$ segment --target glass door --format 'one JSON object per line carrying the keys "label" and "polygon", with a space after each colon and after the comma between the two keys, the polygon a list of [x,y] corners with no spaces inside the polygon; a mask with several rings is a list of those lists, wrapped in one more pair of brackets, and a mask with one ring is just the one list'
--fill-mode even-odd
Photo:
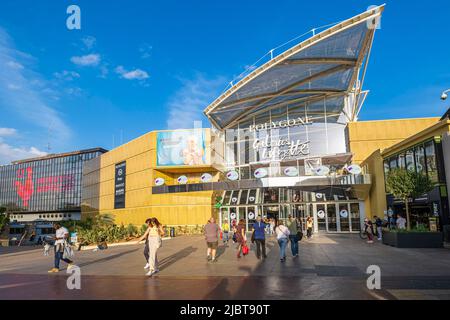
{"label": "glass door", "polygon": [[257,215],[256,207],[252,206],[250,206],[246,208],[247,210],[247,219],[248,231],[253,230],[253,225],[256,221]]}
{"label": "glass door", "polygon": [[325,204],[316,204],[315,206],[315,210],[314,214],[317,219],[317,223],[318,229],[319,232],[323,231],[327,231],[327,226],[326,211]]}
{"label": "glass door", "polygon": [[236,207],[230,207],[229,210],[229,220],[231,225],[237,225],[239,221],[239,212],[238,212]]}
{"label": "glass door", "polygon": [[327,231],[330,232],[337,232],[337,223],[336,208],[336,204],[328,204],[327,207],[326,211],[327,215]]}
{"label": "glass door", "polygon": [[349,204],[347,203],[343,203],[339,204],[339,213],[340,227],[340,231],[343,232],[350,232],[350,223]]}
{"label": "glass door", "polygon": [[360,208],[359,203],[351,203],[350,206],[350,211],[351,231],[354,232],[359,232],[361,229],[361,225]]}

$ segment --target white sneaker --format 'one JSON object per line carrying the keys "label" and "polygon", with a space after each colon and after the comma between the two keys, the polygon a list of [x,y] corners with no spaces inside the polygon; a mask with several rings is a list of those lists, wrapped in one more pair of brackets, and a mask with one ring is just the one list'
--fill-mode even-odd
{"label": "white sneaker", "polygon": [[147,276],[151,277],[155,272],[152,270],[150,270],[147,274],[146,272],[146,276]]}
{"label": "white sneaker", "polygon": [[148,269],[150,267],[148,262],[144,267],[144,269]]}

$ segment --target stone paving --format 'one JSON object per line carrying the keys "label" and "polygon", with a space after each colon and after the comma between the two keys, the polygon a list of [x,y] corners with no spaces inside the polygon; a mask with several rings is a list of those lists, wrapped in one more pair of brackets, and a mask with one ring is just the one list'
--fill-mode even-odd
{"label": "stone paving", "polygon": [[[15,252],[0,248],[0,299],[212,299],[450,299],[450,249],[397,249],[377,243],[369,245],[356,235],[317,235],[312,240],[300,241],[300,258],[293,259],[288,248],[288,260],[281,264],[278,258],[278,246],[272,238],[267,242],[268,258],[263,261],[257,260],[253,251],[247,256],[238,260],[233,245],[219,248],[218,262],[209,264],[206,260],[206,247],[202,236],[178,237],[165,241],[158,254],[161,273],[151,278],[145,277],[143,252],[143,245],[130,245],[110,248],[103,251],[86,251],[76,252],[75,263],[82,268],[82,290],[67,290],[66,285],[67,274],[64,269],[58,274],[46,274],[52,265],[53,256],[45,257],[41,248]],[[382,290],[367,290],[366,281],[367,277],[366,270],[369,265],[377,265],[381,268]]]}

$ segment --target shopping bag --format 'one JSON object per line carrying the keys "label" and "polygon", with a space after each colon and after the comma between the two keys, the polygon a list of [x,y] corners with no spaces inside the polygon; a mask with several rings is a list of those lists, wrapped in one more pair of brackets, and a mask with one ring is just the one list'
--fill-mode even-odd
{"label": "shopping bag", "polygon": [[74,252],[71,246],[69,245],[65,245],[63,251],[63,258],[66,259],[72,260],[74,256]]}
{"label": "shopping bag", "polygon": [[249,248],[245,242],[242,248],[242,252],[244,256],[245,255],[249,254]]}

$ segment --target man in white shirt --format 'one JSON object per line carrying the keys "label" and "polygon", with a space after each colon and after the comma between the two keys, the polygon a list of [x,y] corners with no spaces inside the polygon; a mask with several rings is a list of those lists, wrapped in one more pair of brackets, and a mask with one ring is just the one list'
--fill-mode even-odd
{"label": "man in white shirt", "polygon": [[71,260],[64,258],[63,259],[64,247],[66,244],[66,239],[68,238],[69,234],[68,230],[64,227],[63,227],[58,223],[54,223],[54,229],[56,230],[54,240],[55,238],[55,253],[54,268],[53,268],[47,272],[52,273],[60,272],[59,271],[59,267],[61,259],[62,260],[68,264],[67,270],[68,269],[72,268],[73,264]]}
{"label": "man in white shirt", "polygon": [[396,222],[398,230],[402,230],[406,229],[406,219],[399,215]]}

